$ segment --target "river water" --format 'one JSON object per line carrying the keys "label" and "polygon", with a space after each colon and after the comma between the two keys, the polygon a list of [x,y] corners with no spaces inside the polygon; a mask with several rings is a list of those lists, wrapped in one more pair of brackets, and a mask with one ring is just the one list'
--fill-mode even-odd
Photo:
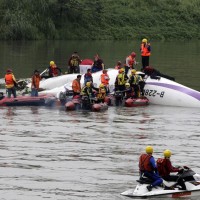
{"label": "river water", "polygon": [[[173,152],[172,161],[175,165],[187,165],[195,171],[200,173],[199,165],[200,161],[199,152],[199,133],[200,117],[199,110],[195,108],[171,107],[150,105],[146,107],[136,108],[111,107],[103,113],[83,112],[66,112],[61,108],[29,107],[0,107],[0,119],[1,123],[0,136],[0,200],[38,200],[42,199],[77,200],[85,199],[90,200],[98,199],[103,200],[124,200],[130,198],[121,196],[120,193],[130,188],[135,187],[138,176],[138,158],[147,145],[152,145],[154,149],[154,158],[160,158],[164,149],[169,149]],[[48,65],[49,60],[57,60],[60,66],[65,63],[70,54],[75,48],[84,58],[93,56],[98,50],[108,65],[114,66],[115,62],[130,52],[133,46],[139,42],[99,42],[80,42],[54,41],[41,42],[2,42],[1,48],[5,50],[1,60],[2,72],[10,65],[18,77],[28,77],[36,67]],[[152,42],[153,50],[151,61],[153,66],[159,66],[160,71],[165,72],[176,77],[177,81],[195,89],[199,89],[198,66],[199,59],[198,55],[198,42],[173,43],[167,42]],[[56,49],[49,48],[52,44]],[[88,52],[80,51],[87,48]],[[169,52],[165,57],[164,52]],[[177,49],[173,48],[178,45]]]}

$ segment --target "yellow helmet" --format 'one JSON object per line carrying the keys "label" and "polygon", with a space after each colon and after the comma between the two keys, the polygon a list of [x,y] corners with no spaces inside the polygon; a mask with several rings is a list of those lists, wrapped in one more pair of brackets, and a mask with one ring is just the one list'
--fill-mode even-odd
{"label": "yellow helmet", "polygon": [[54,65],[56,63],[54,61],[50,61],[50,66]]}
{"label": "yellow helmet", "polygon": [[153,147],[151,146],[147,146],[145,149],[147,154],[152,154],[153,152]]}
{"label": "yellow helmet", "polygon": [[142,39],[143,44],[144,43],[147,43],[147,39],[143,38],[145,39]]}
{"label": "yellow helmet", "polygon": [[132,69],[131,72],[132,74],[136,74],[136,70],[134,69]]}
{"label": "yellow helmet", "polygon": [[126,83],[125,86],[126,87],[130,87],[130,83]]}
{"label": "yellow helmet", "polygon": [[100,84],[99,86],[100,88],[104,88],[104,84]]}
{"label": "yellow helmet", "polygon": [[124,72],[125,71],[124,68],[121,68],[121,71]]}
{"label": "yellow helmet", "polygon": [[167,149],[167,151],[166,149],[163,153],[164,157],[169,158],[170,158],[172,153],[171,152],[171,151]]}
{"label": "yellow helmet", "polygon": [[91,86],[91,82],[86,82],[86,86],[89,87]]}

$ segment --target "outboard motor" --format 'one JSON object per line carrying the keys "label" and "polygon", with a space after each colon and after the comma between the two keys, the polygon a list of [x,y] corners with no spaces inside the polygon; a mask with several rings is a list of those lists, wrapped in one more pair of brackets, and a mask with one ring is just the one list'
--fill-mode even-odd
{"label": "outboard motor", "polygon": [[3,93],[4,92],[0,92],[0,100],[1,100],[5,97]]}
{"label": "outboard motor", "polygon": [[116,106],[122,105],[124,95],[122,91],[116,91],[114,95],[115,97],[115,102]]}
{"label": "outboard motor", "polygon": [[89,96],[82,96],[81,101],[82,99],[82,109],[89,110],[91,109],[91,105],[90,100],[88,97]]}
{"label": "outboard motor", "polygon": [[62,105],[65,105],[66,101],[66,95],[62,92],[60,92],[59,97],[59,99]]}

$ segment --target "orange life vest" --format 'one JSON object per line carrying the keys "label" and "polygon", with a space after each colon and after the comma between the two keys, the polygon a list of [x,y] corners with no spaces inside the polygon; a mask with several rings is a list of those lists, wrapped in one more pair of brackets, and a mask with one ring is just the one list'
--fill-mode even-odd
{"label": "orange life vest", "polygon": [[101,74],[101,83],[105,85],[106,87],[109,83],[109,78],[108,74]]}
{"label": "orange life vest", "polygon": [[135,58],[133,58],[130,54],[128,57],[129,60],[128,63],[131,68],[133,68],[133,66],[135,62]]}
{"label": "orange life vest", "polygon": [[141,47],[141,56],[150,56],[151,54],[149,50],[148,49],[148,45],[147,44],[143,44],[142,42]]}
{"label": "orange life vest", "polygon": [[39,89],[39,84],[41,79],[40,75],[36,76],[37,75],[33,75],[32,78],[32,82],[31,87],[34,86],[34,88]]}
{"label": "orange life vest", "polygon": [[140,171],[146,171],[150,172],[154,170],[153,169],[150,163],[150,159],[152,156],[153,155],[146,154],[142,154],[139,159],[139,167]]}
{"label": "orange life vest", "polygon": [[15,81],[14,77],[12,73],[8,73],[10,74],[6,74],[5,77],[6,88],[10,88],[14,87],[14,83]]}
{"label": "orange life vest", "polygon": [[80,82],[76,79],[74,80],[73,80],[72,84],[72,88],[74,92],[80,93],[81,91],[81,87]]}

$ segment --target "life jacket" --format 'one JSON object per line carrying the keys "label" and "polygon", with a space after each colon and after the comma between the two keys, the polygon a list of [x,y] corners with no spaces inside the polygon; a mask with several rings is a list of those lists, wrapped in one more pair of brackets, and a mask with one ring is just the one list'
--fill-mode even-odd
{"label": "life jacket", "polygon": [[130,59],[128,61],[128,63],[131,69],[134,68],[133,66],[135,62],[135,58],[134,58],[130,55],[126,58]]}
{"label": "life jacket", "polygon": [[79,66],[79,61],[78,57],[72,57],[70,61],[70,66]]}
{"label": "life jacket", "polygon": [[84,86],[81,91],[81,95],[85,96],[88,95],[86,96],[91,96],[92,94],[92,88],[85,86]]}
{"label": "life jacket", "polygon": [[125,90],[125,96],[128,98],[133,97],[134,93],[132,88],[129,88]]}
{"label": "life jacket", "polygon": [[106,96],[106,89],[104,88],[99,88],[99,93],[98,91],[97,98],[100,99],[104,99]]}
{"label": "life jacket", "polygon": [[52,72],[54,76],[58,76],[58,71],[57,67],[53,67],[52,70]]}
{"label": "life jacket", "polygon": [[108,74],[101,74],[101,83],[107,86],[109,83],[109,78]]}
{"label": "life jacket", "polygon": [[14,87],[15,78],[14,77],[12,73],[7,74],[5,76],[5,80],[6,88],[10,88]]}
{"label": "life jacket", "polygon": [[81,92],[81,87],[80,82],[76,79],[74,80],[73,80],[72,84],[72,88],[74,92],[79,92],[77,93]]}
{"label": "life jacket", "polygon": [[39,89],[39,84],[41,79],[40,75],[36,76],[37,75],[33,75],[32,78],[31,88],[33,86],[35,87],[33,88]]}
{"label": "life jacket", "polygon": [[146,154],[142,154],[139,159],[139,168],[141,172],[142,172],[146,171],[151,172],[153,171],[153,168],[150,163],[150,158],[151,160],[152,155]]}
{"label": "life jacket", "polygon": [[167,162],[167,159],[162,158],[158,158],[156,162],[158,171],[160,176],[163,177],[164,177],[170,174],[171,173],[167,171],[169,170],[166,169]]}
{"label": "life jacket", "polygon": [[150,56],[151,54],[148,48],[148,45],[147,44],[143,44],[142,42],[141,47],[141,56]]}
{"label": "life jacket", "polygon": [[130,75],[130,80],[132,81],[131,84],[136,85],[138,85],[141,80],[142,82],[142,79],[140,75],[134,74],[136,75]]}
{"label": "life jacket", "polygon": [[119,74],[117,76],[117,84],[120,85],[125,85],[126,81],[125,78],[125,74],[123,73]]}

